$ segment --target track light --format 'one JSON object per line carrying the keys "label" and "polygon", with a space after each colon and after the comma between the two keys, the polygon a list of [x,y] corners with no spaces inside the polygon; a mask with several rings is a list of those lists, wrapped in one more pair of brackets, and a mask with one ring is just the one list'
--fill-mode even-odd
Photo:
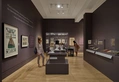
{"label": "track light", "polygon": [[58,8],[60,8],[62,6],[58,4],[57,7]]}

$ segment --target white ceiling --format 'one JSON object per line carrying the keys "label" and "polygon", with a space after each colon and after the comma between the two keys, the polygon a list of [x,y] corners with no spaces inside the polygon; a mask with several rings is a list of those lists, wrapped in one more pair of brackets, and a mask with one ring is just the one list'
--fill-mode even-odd
{"label": "white ceiling", "polygon": [[[95,11],[99,6],[103,4],[106,0],[31,0],[41,15],[44,19],[75,19],[75,22],[79,22],[83,17],[84,14],[87,13],[91,13]],[[62,5],[60,6],[64,8],[57,8],[58,3],[60,5]]]}

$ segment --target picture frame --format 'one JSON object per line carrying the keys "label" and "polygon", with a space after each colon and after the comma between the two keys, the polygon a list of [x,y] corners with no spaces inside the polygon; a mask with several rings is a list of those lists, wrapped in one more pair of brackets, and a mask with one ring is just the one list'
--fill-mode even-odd
{"label": "picture frame", "polygon": [[50,38],[50,46],[54,46],[55,42],[54,43],[54,38]]}
{"label": "picture frame", "polygon": [[55,43],[53,42],[51,42],[50,45],[50,47],[54,47]]}
{"label": "picture frame", "polygon": [[66,40],[65,42],[65,39],[62,39],[62,43],[65,44]]}
{"label": "picture frame", "polygon": [[3,23],[4,31],[4,36],[3,34],[4,38],[4,49],[3,47],[4,51],[4,58],[12,57],[13,56],[18,55],[18,28],[8,24]]}
{"label": "picture frame", "polygon": [[88,40],[88,44],[92,44],[92,40]]}
{"label": "picture frame", "polygon": [[98,46],[99,50],[101,50],[105,49],[105,39],[99,39],[98,42]]}
{"label": "picture frame", "polygon": [[73,41],[75,41],[75,38],[74,37],[70,37],[69,40],[69,45],[72,46],[74,45]]}
{"label": "picture frame", "polygon": [[112,38],[111,41],[111,47],[114,47],[115,45],[115,38]]}
{"label": "picture frame", "polygon": [[46,44],[49,44],[49,39],[46,39]]}
{"label": "picture frame", "polygon": [[100,45],[104,45],[104,40],[98,40],[98,47]]}
{"label": "picture frame", "polygon": [[28,36],[25,35],[21,35],[21,47],[24,48],[28,47],[29,43],[28,42]]}

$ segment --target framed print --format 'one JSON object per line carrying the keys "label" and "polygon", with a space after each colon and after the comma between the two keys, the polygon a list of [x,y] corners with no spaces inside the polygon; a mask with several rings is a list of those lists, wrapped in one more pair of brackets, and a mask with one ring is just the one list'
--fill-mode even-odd
{"label": "framed print", "polygon": [[104,45],[104,40],[98,40],[98,45]]}
{"label": "framed print", "polygon": [[90,40],[88,40],[88,44],[91,44],[93,42]]}
{"label": "framed print", "polygon": [[115,39],[113,37],[111,40],[111,46],[115,46]]}
{"label": "framed print", "polygon": [[22,41],[21,46],[24,47],[28,47],[28,36],[23,36],[22,34],[21,39],[21,43]]}
{"label": "framed print", "polygon": [[65,39],[62,39],[62,43],[65,44]]}
{"label": "framed print", "polygon": [[18,29],[15,27],[7,24],[3,24],[4,28],[4,58],[6,58],[17,55],[18,53]]}
{"label": "framed print", "polygon": [[54,42],[54,38],[49,38],[51,39],[49,40]]}
{"label": "framed print", "polygon": [[50,45],[52,47],[54,47],[55,43],[53,42],[51,42]]}
{"label": "framed print", "polygon": [[72,46],[74,45],[73,41],[75,41],[75,38],[74,37],[70,37],[69,40],[69,45]]}
{"label": "framed print", "polygon": [[46,44],[49,44],[49,39],[46,39]]}
{"label": "framed print", "polygon": [[105,49],[105,40],[104,39],[102,40],[98,40],[98,46],[99,50],[101,50]]}

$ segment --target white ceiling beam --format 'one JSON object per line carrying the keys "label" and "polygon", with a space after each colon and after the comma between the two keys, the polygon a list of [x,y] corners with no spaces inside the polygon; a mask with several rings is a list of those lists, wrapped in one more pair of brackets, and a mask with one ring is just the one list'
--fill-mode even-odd
{"label": "white ceiling beam", "polygon": [[74,16],[46,16],[48,17],[44,18],[45,19],[74,19]]}
{"label": "white ceiling beam", "polygon": [[74,16],[78,16],[77,15],[79,12],[79,10],[80,12],[82,8],[86,1],[87,0],[77,0],[77,3],[75,5],[75,9],[73,9],[72,15]]}
{"label": "white ceiling beam", "polygon": [[[98,1],[94,0],[90,1],[92,0],[88,1],[88,3],[86,0],[86,4],[84,8],[82,8],[85,12],[82,13],[82,14],[81,13],[80,15],[81,10],[78,15],[75,19],[75,22],[79,22],[83,17],[82,15],[83,14],[83,15],[86,13],[93,13],[97,8],[103,4],[106,0],[96,0]],[[97,4],[93,4],[93,7],[91,3],[92,1],[96,1],[97,2],[93,2]],[[90,8],[87,6],[91,6],[88,4],[91,4],[92,8],[91,9],[87,9]],[[87,8],[86,9],[86,7],[87,7]]]}
{"label": "white ceiling beam", "polygon": [[[92,13],[93,12],[102,4],[107,0],[31,0],[35,6],[36,8],[44,19],[75,19],[75,22],[79,22],[83,17],[84,14],[88,12],[88,13]],[[57,3],[62,4],[69,4],[69,7],[66,9],[53,9],[51,8],[51,4],[59,4]],[[60,14],[57,13],[59,10]],[[61,13],[64,11],[64,14]]]}
{"label": "white ceiling beam", "polygon": [[92,0],[86,0],[84,5],[82,6],[81,10],[80,10],[75,18],[75,22],[79,22],[82,18],[83,16],[81,15],[85,14],[85,11],[87,7],[91,1]]}

